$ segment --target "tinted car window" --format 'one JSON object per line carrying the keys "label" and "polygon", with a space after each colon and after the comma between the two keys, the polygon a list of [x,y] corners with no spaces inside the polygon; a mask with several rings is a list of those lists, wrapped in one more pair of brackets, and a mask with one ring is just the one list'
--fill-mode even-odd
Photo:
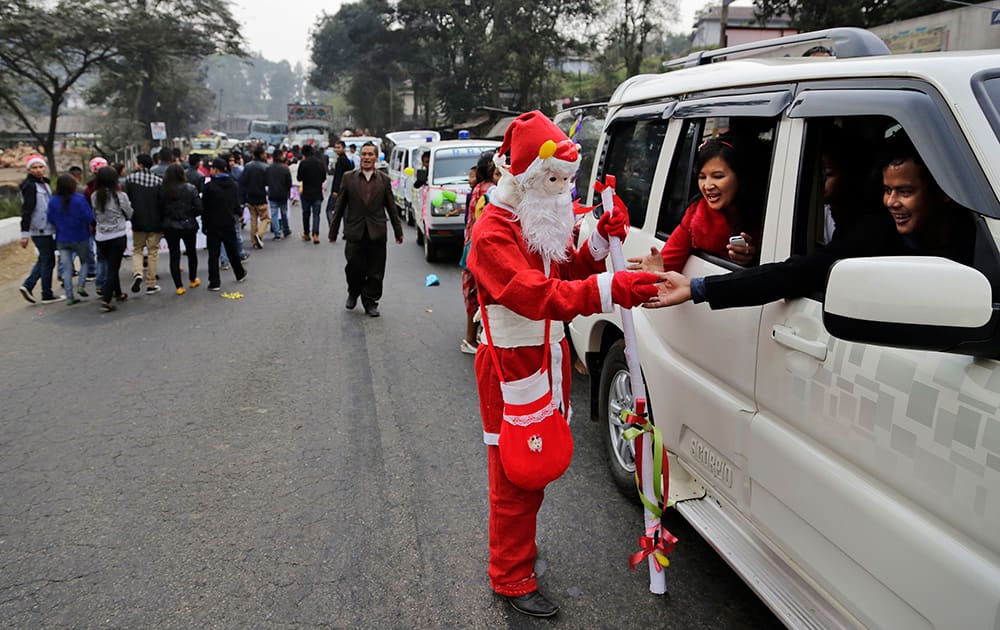
{"label": "tinted car window", "polygon": [[642,227],[645,221],[652,183],[658,158],[661,150],[667,126],[667,120],[628,120],[614,123],[609,131],[608,148],[603,161],[600,175],[611,174],[617,178],[617,192],[629,210],[631,224],[636,227]]}

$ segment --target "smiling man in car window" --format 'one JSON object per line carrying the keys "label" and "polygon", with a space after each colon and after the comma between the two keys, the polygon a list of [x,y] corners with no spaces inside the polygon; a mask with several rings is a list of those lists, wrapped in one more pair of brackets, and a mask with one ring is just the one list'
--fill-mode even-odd
{"label": "smiling man in car window", "polygon": [[[900,131],[890,138],[879,162],[883,185],[883,200],[887,213],[862,217],[846,230],[836,230],[828,248],[807,256],[796,256],[781,262],[715,276],[689,278],[679,273],[669,271],[658,295],[645,306],[652,308],[674,305],[688,301],[707,302],[714,309],[765,304],[779,299],[802,297],[824,288],[828,270],[838,259],[855,257],[905,255],[928,255],[945,257],[963,264],[971,264],[976,231],[969,211],[957,205],[942,191],[908,137]],[[631,268],[642,268],[634,262]]]}

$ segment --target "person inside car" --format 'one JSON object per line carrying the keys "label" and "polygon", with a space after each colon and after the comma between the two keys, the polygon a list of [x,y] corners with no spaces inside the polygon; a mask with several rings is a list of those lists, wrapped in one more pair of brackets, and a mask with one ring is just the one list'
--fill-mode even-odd
{"label": "person inside car", "polygon": [[753,211],[757,197],[750,192],[747,152],[743,141],[730,136],[708,139],[699,147],[695,164],[700,195],[686,210],[680,224],[674,229],[661,251],[652,248],[647,256],[629,259],[630,269],[648,271],[681,271],[692,250],[698,249],[721,257],[725,257],[741,265],[751,265],[759,258],[760,215]]}
{"label": "person inside car", "polygon": [[784,261],[715,276],[690,278],[676,272],[669,272],[658,293],[644,307],[656,308],[688,302],[708,302],[712,309],[759,305],[780,299],[802,297],[824,289],[828,270],[838,259],[854,257],[908,255],[941,256],[966,265],[971,264],[975,240],[975,228],[970,212],[955,203],[942,191],[906,134],[901,130],[888,140],[886,149],[878,163],[882,176],[884,213],[877,215],[861,215],[849,228],[835,230],[830,246],[807,256],[795,256]]}

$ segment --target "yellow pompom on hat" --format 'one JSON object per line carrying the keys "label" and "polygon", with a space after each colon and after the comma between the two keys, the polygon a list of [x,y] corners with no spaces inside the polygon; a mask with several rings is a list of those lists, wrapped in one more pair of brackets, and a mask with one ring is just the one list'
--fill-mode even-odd
{"label": "yellow pompom on hat", "polygon": [[527,175],[549,161],[553,160],[573,166],[579,162],[579,147],[541,111],[536,110],[522,114],[514,119],[506,129],[502,143],[497,152],[498,157],[510,153],[509,171],[518,181],[522,181]]}

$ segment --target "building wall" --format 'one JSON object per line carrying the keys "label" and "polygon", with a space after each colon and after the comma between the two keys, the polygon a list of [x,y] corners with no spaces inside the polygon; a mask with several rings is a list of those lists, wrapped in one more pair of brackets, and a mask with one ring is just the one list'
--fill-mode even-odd
{"label": "building wall", "polygon": [[727,29],[727,45],[731,46],[773,39],[797,34],[799,31],[795,29],[730,29]]}
{"label": "building wall", "polygon": [[980,5],[975,5],[874,27],[869,29],[884,40],[893,53],[928,52],[948,50],[1000,49],[1000,10]]}

